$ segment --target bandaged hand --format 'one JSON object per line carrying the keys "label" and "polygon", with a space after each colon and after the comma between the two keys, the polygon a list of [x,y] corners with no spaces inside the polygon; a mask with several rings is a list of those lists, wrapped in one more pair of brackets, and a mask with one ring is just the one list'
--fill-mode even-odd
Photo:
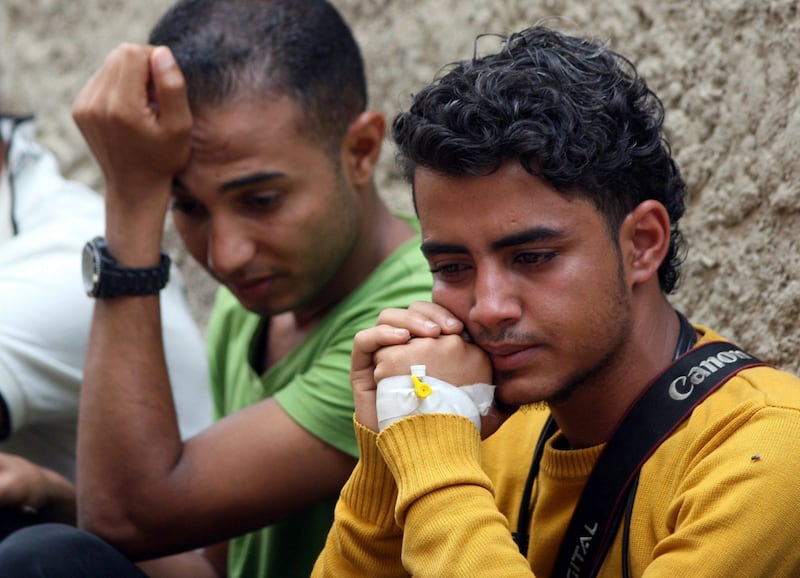
{"label": "bandaged hand", "polygon": [[441,306],[428,302],[416,302],[407,309],[390,308],[381,312],[374,327],[359,331],[354,338],[350,374],[355,406],[355,418],[359,423],[375,432],[379,430],[376,408],[378,382],[385,378],[397,376],[409,376],[410,366],[416,364],[427,365],[427,374],[454,386],[461,386],[479,383],[489,384],[492,380],[492,368],[487,354],[461,335],[465,329],[463,323]]}
{"label": "bandaged hand", "polygon": [[426,375],[426,367],[422,365],[410,366],[410,374],[394,376],[380,380],[377,385],[376,407],[380,431],[399,420],[412,415],[439,413],[459,415],[469,418],[481,432],[481,417],[486,415],[491,407],[495,385],[479,383],[457,387],[434,377]]}
{"label": "bandaged hand", "polygon": [[[375,379],[377,383],[376,407],[380,430],[401,418],[422,413],[445,413],[465,416],[472,420],[480,431],[481,416],[485,415],[491,405],[494,387],[490,385],[492,373],[488,358],[484,352],[458,335],[441,335],[435,338],[415,338],[402,345],[384,348],[375,354]],[[411,374],[411,367],[415,365],[426,368],[415,384]],[[425,385],[420,389],[419,382]]]}

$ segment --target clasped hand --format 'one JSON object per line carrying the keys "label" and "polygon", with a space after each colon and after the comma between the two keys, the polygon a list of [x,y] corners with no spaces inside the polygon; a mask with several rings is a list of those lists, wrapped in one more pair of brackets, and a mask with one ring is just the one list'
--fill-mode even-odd
{"label": "clasped hand", "polygon": [[[400,375],[408,375],[411,365],[425,364],[428,374],[453,385],[460,386],[482,383],[492,383],[492,367],[486,353],[463,337],[464,325],[446,309],[433,303],[416,302],[407,309],[387,309],[380,314],[374,327],[361,331],[355,336],[352,354],[351,379],[355,403],[356,419],[363,425],[378,432],[376,405],[377,383],[384,378]],[[484,438],[495,431],[506,417],[493,408],[487,416],[483,418],[481,431]]]}

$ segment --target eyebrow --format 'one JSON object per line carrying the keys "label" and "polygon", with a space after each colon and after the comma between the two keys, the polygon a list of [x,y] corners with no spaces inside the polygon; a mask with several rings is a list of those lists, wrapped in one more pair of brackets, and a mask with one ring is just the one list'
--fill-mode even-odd
{"label": "eyebrow", "polygon": [[[491,249],[495,251],[528,243],[533,243],[558,239],[565,237],[565,233],[560,230],[547,227],[536,227],[534,228],[520,231],[499,239],[491,243]],[[421,251],[426,258],[443,254],[464,254],[468,253],[467,248],[461,245],[432,241],[424,241],[421,245]]]}
{"label": "eyebrow", "polygon": [[[286,177],[286,174],[279,172],[258,172],[233,179],[222,184],[219,188],[219,192],[223,193],[249,186],[267,183]],[[173,179],[173,187],[187,191],[187,188],[177,177]]]}

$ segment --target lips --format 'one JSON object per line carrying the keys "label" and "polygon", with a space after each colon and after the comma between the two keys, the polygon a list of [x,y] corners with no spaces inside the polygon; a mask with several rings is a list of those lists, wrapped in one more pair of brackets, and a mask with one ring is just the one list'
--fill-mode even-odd
{"label": "lips", "polygon": [[540,347],[526,344],[478,344],[490,357],[492,365],[496,371],[510,371],[517,370],[526,366],[531,363]]}
{"label": "lips", "polygon": [[240,301],[247,302],[257,300],[265,295],[276,282],[277,277],[271,276],[239,283],[230,282],[226,284],[231,291],[235,294]]}

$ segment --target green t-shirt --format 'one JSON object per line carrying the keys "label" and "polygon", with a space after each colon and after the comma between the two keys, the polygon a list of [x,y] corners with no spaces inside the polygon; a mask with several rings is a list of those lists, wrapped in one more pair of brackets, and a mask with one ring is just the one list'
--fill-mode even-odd
{"label": "green t-shirt", "polygon": [[[339,303],[300,345],[260,376],[254,371],[251,361],[263,318],[244,309],[230,292],[223,288],[218,292],[208,329],[211,382],[217,418],[230,414],[273,396],[290,417],[309,432],[346,454],[359,457],[352,422],[354,407],[349,379],[350,359],[353,337],[359,330],[373,326],[379,312],[388,307],[404,307],[417,300],[430,300],[432,280],[428,266],[419,249],[420,239],[416,236],[400,247],[343,301]],[[333,511],[337,496],[333,496],[287,519],[231,540],[228,557],[228,569],[230,578],[308,577],[333,521]]]}

